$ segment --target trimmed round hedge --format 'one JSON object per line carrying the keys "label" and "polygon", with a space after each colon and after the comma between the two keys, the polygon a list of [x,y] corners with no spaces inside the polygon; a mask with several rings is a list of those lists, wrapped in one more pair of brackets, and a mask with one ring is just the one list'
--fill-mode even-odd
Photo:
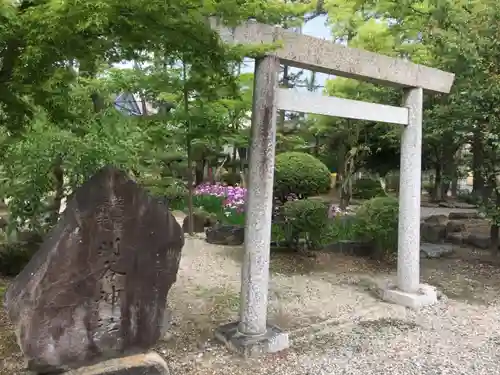
{"label": "trimmed round hedge", "polygon": [[353,185],[352,197],[358,199],[369,199],[377,197],[386,196],[386,194],[379,181],[369,178],[362,178],[355,181]]}
{"label": "trimmed round hedge", "polygon": [[298,152],[286,152],[277,155],[275,163],[275,175],[274,188],[275,196],[285,202],[287,195],[292,194],[300,195],[304,198],[329,192],[331,184],[331,175],[329,170],[320,160],[309,154]]}

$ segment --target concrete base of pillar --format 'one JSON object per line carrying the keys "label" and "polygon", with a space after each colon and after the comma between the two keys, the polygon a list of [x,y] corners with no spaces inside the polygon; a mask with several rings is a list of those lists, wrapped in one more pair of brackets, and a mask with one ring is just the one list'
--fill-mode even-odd
{"label": "concrete base of pillar", "polygon": [[238,331],[239,322],[232,322],[216,329],[215,334],[216,339],[217,339],[226,345],[228,349],[246,358],[251,357],[257,357],[264,354],[277,352],[289,348],[289,340],[288,333],[283,331],[275,326],[269,325],[267,328],[267,332],[262,335],[254,336],[245,335]]}
{"label": "concrete base of pillar", "polygon": [[382,299],[388,302],[407,307],[414,309],[419,309],[419,308],[437,303],[438,299],[437,293],[436,289],[432,286],[425,284],[421,284],[418,289],[417,293],[410,293],[404,292],[396,288],[388,288],[382,291]]}

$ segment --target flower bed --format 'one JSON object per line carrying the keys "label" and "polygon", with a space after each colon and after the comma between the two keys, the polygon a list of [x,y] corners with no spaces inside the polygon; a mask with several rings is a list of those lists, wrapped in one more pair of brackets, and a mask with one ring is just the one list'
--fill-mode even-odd
{"label": "flower bed", "polygon": [[219,220],[227,224],[238,225],[244,226],[245,214],[245,206],[247,190],[246,188],[235,186],[229,186],[218,184],[202,184],[197,186],[194,192],[194,205],[210,213],[217,214]]}
{"label": "flower bed", "polygon": [[[320,209],[317,214],[321,217],[321,210],[324,214],[324,218],[318,217],[319,222],[311,222],[305,212],[288,212],[291,210],[283,210],[285,204],[280,201],[275,201],[272,229],[272,240],[274,244],[289,243],[291,237],[297,237],[295,243],[305,236],[313,238],[320,242],[318,246],[324,245],[333,241],[348,239],[352,236],[352,225],[343,220],[348,212],[341,210],[338,206],[309,200],[304,200],[294,194],[289,194],[286,198],[286,205],[302,202],[307,206],[312,205]],[[208,213],[216,215],[218,221],[222,227],[228,226],[241,229],[245,223],[247,189],[237,186],[231,186],[219,184],[203,184],[196,187],[193,198],[194,206]],[[305,221],[300,228],[295,228],[300,220]]]}

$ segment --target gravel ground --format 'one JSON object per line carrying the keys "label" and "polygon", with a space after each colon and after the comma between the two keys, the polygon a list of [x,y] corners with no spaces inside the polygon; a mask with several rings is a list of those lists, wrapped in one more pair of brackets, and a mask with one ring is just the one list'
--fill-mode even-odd
{"label": "gravel ground", "polygon": [[[416,312],[380,301],[375,293],[376,285],[395,278],[394,267],[336,254],[321,253],[315,258],[301,258],[294,254],[272,254],[269,302],[269,320],[290,332],[291,347],[286,351],[247,361],[230,354],[225,348],[213,340],[213,330],[221,324],[237,319],[238,312],[242,248],[209,245],[200,236],[186,239],[177,282],[169,295],[168,303],[172,310],[172,326],[168,334],[156,349],[168,362],[174,375],[226,375],[295,374],[299,375],[442,374],[500,374],[500,267],[492,262],[486,262],[482,253],[458,247],[454,256],[443,259],[422,261],[422,280],[438,287],[443,296],[437,305]],[[10,326],[0,310],[0,374],[21,374],[22,362]]]}
{"label": "gravel ground", "polygon": [[395,271],[389,267],[342,255],[322,254],[315,259],[305,258],[298,261],[296,255],[277,255],[272,258],[271,272],[269,319],[291,332],[291,348],[286,351],[246,362],[228,353],[225,348],[211,339],[214,327],[237,318],[242,248],[214,246],[206,243],[200,238],[187,238],[178,280],[168,300],[173,310],[173,325],[169,337],[157,349],[168,361],[174,375],[243,374],[295,374],[299,375],[342,374],[472,374],[500,373],[500,281],[500,270],[497,266],[479,263],[476,258],[462,259],[470,250],[459,249],[457,256],[445,259],[423,261],[422,279],[438,286],[444,295],[438,304],[416,312],[380,301],[374,292],[374,285],[395,277]]}

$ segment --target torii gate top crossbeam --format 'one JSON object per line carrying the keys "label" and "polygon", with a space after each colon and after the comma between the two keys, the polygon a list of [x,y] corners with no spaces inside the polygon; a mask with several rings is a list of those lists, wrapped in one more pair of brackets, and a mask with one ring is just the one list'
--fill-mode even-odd
{"label": "torii gate top crossbeam", "polygon": [[303,35],[274,26],[248,21],[235,28],[229,28],[221,25],[212,19],[211,23],[213,28],[219,32],[222,40],[228,43],[249,44],[268,44],[281,41],[284,46],[272,52],[283,62],[294,67],[351,78],[392,86],[407,87],[419,87],[435,93],[449,93],[454,80],[454,74],[436,69],[412,63],[402,59],[394,58],[346,46],[309,36]]}

